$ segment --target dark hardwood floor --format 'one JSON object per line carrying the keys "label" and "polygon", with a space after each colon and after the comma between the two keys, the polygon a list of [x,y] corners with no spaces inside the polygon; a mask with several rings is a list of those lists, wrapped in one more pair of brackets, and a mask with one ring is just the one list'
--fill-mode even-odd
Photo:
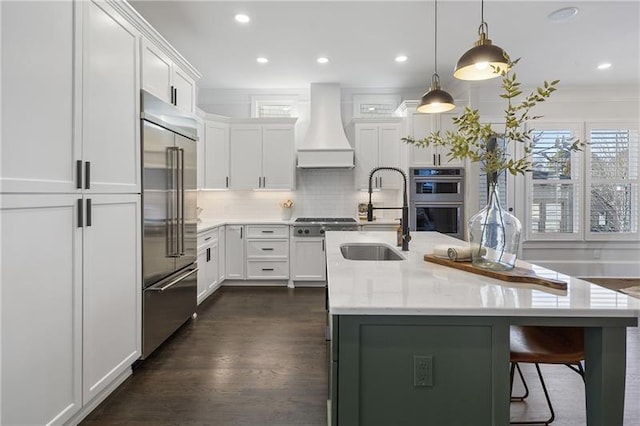
{"label": "dark hardwood floor", "polygon": [[[138,365],[129,379],[84,420],[83,425],[174,425],[319,426],[327,424],[326,415],[327,363],[324,330],[324,290],[311,288],[271,288],[223,287],[199,307],[199,317],[187,324],[147,360]],[[543,365],[542,369],[556,412],[555,426],[585,426],[584,388],[578,375],[566,367]],[[637,328],[628,330],[627,382],[624,426],[640,426],[640,335]],[[512,419],[538,419],[547,416],[546,404],[532,366],[524,365],[523,369],[532,392],[526,403],[512,403]]]}
{"label": "dark hardwood floor", "polygon": [[326,425],[326,407],[327,393],[324,288],[244,288],[223,287],[200,306],[197,319],[188,323],[149,358],[136,367],[132,376],[84,420],[83,425],[279,425]]}

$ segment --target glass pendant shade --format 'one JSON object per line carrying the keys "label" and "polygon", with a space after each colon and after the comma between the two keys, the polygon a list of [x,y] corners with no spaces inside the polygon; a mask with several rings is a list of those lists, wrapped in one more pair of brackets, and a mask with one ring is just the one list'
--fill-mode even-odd
{"label": "glass pendant shade", "polygon": [[423,113],[440,113],[452,110],[455,106],[453,97],[447,92],[441,89],[438,75],[434,74],[432,78],[432,83],[429,91],[422,96],[420,105],[417,107],[417,111]]}
{"label": "glass pendant shade", "polygon": [[499,77],[501,71],[509,71],[509,65],[508,56],[504,50],[498,46],[492,44],[491,40],[487,38],[487,25],[484,21],[479,28],[479,39],[474,46],[462,55],[458,61],[454,73],[454,77],[463,80],[472,80],[470,81],[484,80]]}

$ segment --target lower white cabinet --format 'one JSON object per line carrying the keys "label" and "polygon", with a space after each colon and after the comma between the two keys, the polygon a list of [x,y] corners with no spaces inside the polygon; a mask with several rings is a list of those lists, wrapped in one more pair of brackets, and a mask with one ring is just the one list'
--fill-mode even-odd
{"label": "lower white cabinet", "polygon": [[2,250],[1,288],[2,364],[1,424],[64,424],[85,405],[123,373],[140,354],[141,313],[140,228],[140,195],[94,195],[83,198],[73,194],[25,195],[1,196]]}
{"label": "lower white cabinet", "polygon": [[219,271],[220,258],[219,253],[219,228],[198,234],[198,273],[197,296],[197,303],[199,304],[203,301],[218,288],[221,282]]}
{"label": "lower white cabinet", "polygon": [[246,225],[247,235],[245,250],[247,263],[247,279],[265,280],[276,279],[289,279],[289,226],[283,225]]}
{"label": "lower white cabinet", "polygon": [[82,228],[77,227],[77,195],[3,195],[0,220],[2,224],[1,313],[2,384],[0,425],[27,425],[62,424],[80,409],[82,400]]}
{"label": "lower white cabinet", "polygon": [[233,280],[240,280],[245,278],[245,266],[244,225],[226,225],[225,254],[225,258],[226,278]]}
{"label": "lower white cabinet", "polygon": [[296,281],[322,281],[326,280],[326,267],[325,244],[323,237],[310,237],[306,238],[291,238],[291,251],[292,255],[291,264],[291,280]]}
{"label": "lower white cabinet", "polygon": [[102,391],[141,355],[141,237],[140,196],[135,194],[90,196],[85,201],[85,217],[83,235],[83,386],[83,402],[88,402]]}

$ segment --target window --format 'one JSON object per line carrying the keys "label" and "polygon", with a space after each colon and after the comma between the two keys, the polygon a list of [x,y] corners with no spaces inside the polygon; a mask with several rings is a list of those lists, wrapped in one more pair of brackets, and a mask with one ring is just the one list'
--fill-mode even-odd
{"label": "window", "polygon": [[[567,124],[538,123],[533,134],[534,138],[532,164],[532,172],[528,174],[526,225],[528,240],[556,240],[560,239],[585,240],[638,239],[638,211],[640,204],[638,193],[639,142],[637,124],[608,123],[604,124],[588,123],[586,127],[586,137],[581,136],[580,125]],[[574,136],[588,143],[582,152],[571,152],[569,148]]]}
{"label": "window", "polygon": [[634,236],[638,234],[638,130],[632,126],[595,125],[589,126],[588,164],[588,207],[587,218],[589,237],[598,240],[604,236],[616,235],[617,237]]}
{"label": "window", "polygon": [[373,118],[392,117],[399,103],[399,97],[388,95],[353,95],[353,104],[354,108],[353,113],[353,118]]}
{"label": "window", "polygon": [[298,106],[299,102],[297,96],[281,95],[271,95],[267,96],[251,96],[251,116],[255,118],[291,118],[298,117]]}
{"label": "window", "polygon": [[581,138],[580,126],[562,125],[547,123],[541,125],[533,133],[533,139],[532,170],[528,177],[528,198],[529,206],[527,220],[528,239],[574,239],[579,237],[580,228],[580,207],[582,187],[582,180],[580,172],[580,153],[571,152],[570,148],[574,138]]}

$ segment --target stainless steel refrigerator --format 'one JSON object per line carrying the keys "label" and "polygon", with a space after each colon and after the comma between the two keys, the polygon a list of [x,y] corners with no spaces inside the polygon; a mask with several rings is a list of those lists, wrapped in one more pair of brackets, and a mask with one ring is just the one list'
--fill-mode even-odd
{"label": "stainless steel refrigerator", "polygon": [[142,196],[143,212],[143,302],[142,359],[147,357],[174,332],[195,313],[197,304],[197,255],[196,251],[197,225],[196,200],[196,125],[194,120],[180,116],[179,110],[142,91],[142,132],[143,192]]}

